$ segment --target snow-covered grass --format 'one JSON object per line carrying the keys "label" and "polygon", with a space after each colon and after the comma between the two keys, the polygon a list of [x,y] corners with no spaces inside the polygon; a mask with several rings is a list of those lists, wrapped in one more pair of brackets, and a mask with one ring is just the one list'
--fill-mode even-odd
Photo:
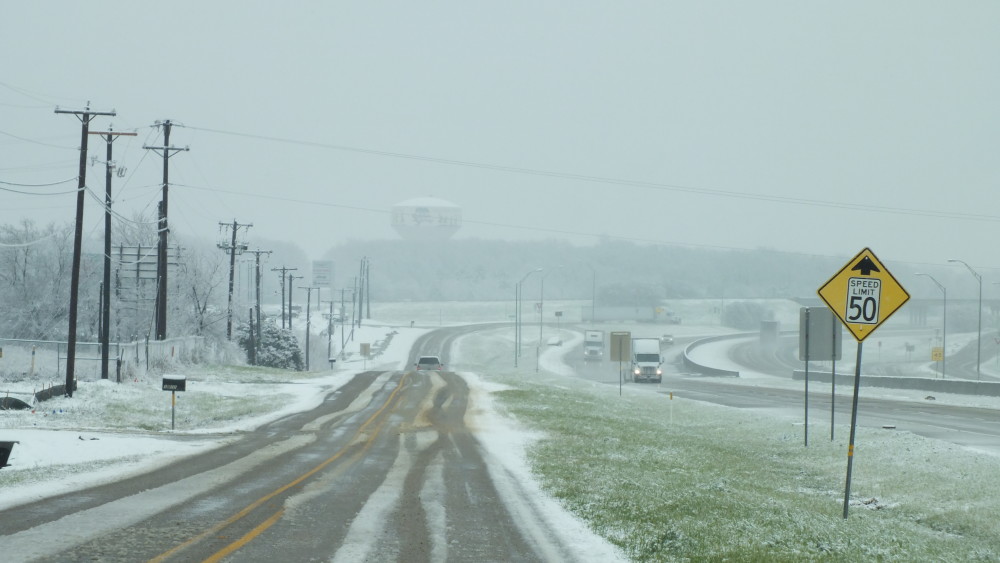
{"label": "snow-covered grass", "polygon": [[[637,561],[709,560],[768,561],[833,560],[963,561],[1000,559],[1000,459],[949,444],[895,431],[860,428],[857,435],[849,518],[842,519],[849,428],[838,425],[836,442],[818,441],[804,448],[800,423],[765,413],[717,407],[628,386],[620,397],[616,386],[600,385],[548,371],[535,375],[533,366],[517,370],[506,368],[492,380],[509,388],[493,395],[505,412],[544,435],[529,448],[528,459],[544,490]],[[485,334],[466,337],[461,343],[463,360],[483,353],[504,355],[496,346],[504,340]],[[547,349],[541,365],[555,364],[563,350]],[[824,435],[822,423],[815,430]]]}
{"label": "snow-covered grass", "polygon": [[800,427],[768,417],[677,400],[647,394],[618,397],[609,389],[567,389],[515,379],[503,379],[517,389],[498,393],[499,401],[526,426],[543,429],[546,436],[531,449],[529,458],[545,489],[637,561],[700,560],[867,560],[871,559],[961,561],[1000,558],[1000,504],[992,493],[1000,484],[998,460],[916,437],[862,429],[859,434],[852,494],[852,513],[846,522],[841,518],[847,447],[844,439],[803,448]]}

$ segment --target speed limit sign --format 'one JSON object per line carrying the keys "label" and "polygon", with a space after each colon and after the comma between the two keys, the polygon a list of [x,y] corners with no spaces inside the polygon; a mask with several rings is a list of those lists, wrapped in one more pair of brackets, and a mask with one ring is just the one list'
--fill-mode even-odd
{"label": "speed limit sign", "polygon": [[819,295],[852,334],[858,342],[862,341],[904,304],[910,296],[869,248],[865,248],[818,290]]}
{"label": "speed limit sign", "polygon": [[844,320],[850,323],[873,324],[879,324],[879,306],[881,294],[881,280],[874,278],[867,278],[851,277],[848,281],[848,295]]}

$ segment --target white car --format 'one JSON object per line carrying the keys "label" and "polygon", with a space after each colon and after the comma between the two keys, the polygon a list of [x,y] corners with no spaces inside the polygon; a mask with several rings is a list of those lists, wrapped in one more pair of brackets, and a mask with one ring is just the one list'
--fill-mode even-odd
{"label": "white car", "polygon": [[415,370],[428,370],[443,371],[444,366],[439,357],[437,356],[421,356],[415,364]]}

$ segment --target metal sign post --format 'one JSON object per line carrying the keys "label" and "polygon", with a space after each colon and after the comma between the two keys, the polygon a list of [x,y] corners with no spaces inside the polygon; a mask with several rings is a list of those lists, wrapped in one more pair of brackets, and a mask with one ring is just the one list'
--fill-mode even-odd
{"label": "metal sign post", "polygon": [[[827,307],[804,307],[800,309],[799,348],[799,359],[805,362],[805,426],[806,432],[805,445],[808,446],[808,405],[809,369],[811,361],[825,361],[832,360],[833,366],[831,373],[832,394],[835,390],[836,360],[840,358],[842,351],[842,330],[831,310]],[[833,438],[833,407],[835,396],[831,396],[831,441]]]}
{"label": "metal sign post", "polygon": [[162,390],[167,390],[171,391],[171,429],[175,430],[175,418],[176,396],[177,391],[186,391],[186,377],[181,375],[164,375],[162,382]]}

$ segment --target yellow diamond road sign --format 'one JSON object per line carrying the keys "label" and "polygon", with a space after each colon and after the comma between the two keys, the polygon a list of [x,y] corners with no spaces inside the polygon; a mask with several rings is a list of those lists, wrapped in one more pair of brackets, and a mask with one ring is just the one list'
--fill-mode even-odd
{"label": "yellow diamond road sign", "polygon": [[911,297],[878,259],[870,249],[865,248],[817,291],[819,295],[852,334],[858,342],[862,341],[904,304]]}

